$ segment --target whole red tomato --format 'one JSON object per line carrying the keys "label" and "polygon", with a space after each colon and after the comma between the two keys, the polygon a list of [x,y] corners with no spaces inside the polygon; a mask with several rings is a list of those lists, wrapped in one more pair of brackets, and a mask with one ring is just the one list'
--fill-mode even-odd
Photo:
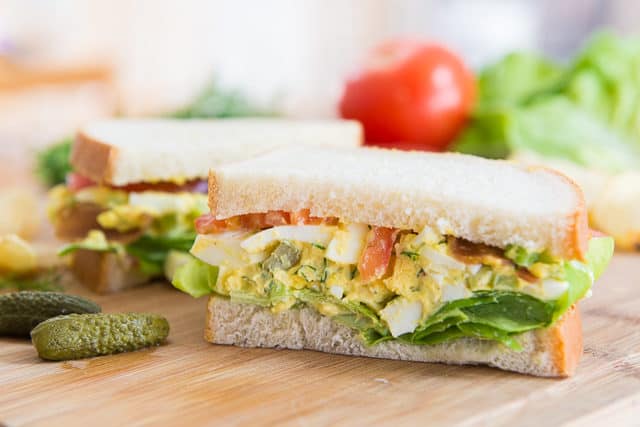
{"label": "whole red tomato", "polygon": [[341,117],[358,120],[363,124],[366,144],[407,149],[444,150],[462,128],[470,113],[475,99],[475,82],[473,75],[456,55],[441,46],[406,40],[394,40],[381,45],[374,50],[365,67],[359,74],[347,82],[339,107]]}

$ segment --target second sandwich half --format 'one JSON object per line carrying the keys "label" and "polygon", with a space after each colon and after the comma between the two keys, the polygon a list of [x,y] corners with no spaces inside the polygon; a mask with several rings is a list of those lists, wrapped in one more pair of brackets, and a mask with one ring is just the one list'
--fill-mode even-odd
{"label": "second sandwich half", "polygon": [[305,146],[316,144],[355,146],[360,144],[362,132],[359,123],[339,120],[307,121],[261,118],[247,119],[187,120],[153,119],[115,119],[90,123],[80,130],[74,143],[71,159],[73,171],[67,178],[67,184],[54,188],[51,193],[50,216],[58,237],[72,242],[60,252],[71,257],[71,268],[76,278],[95,291],[105,293],[136,285],[164,275],[170,278],[176,266],[184,262],[195,237],[194,220],[207,210],[207,176],[210,167],[247,158],[277,148],[290,145]]}
{"label": "second sandwich half", "polygon": [[572,374],[582,350],[581,326],[575,303],[585,296],[612,256],[612,239],[593,236],[588,228],[582,193],[568,178],[549,170],[525,168],[514,164],[454,154],[411,153],[369,149],[314,148],[281,150],[246,161],[214,168],[209,180],[209,213],[196,220],[197,237],[190,253],[196,258],[179,270],[174,279],[174,286],[194,296],[211,294],[207,324],[207,338],[214,343],[311,349],[369,356],[455,363],[482,363],[536,375],[561,376]]}

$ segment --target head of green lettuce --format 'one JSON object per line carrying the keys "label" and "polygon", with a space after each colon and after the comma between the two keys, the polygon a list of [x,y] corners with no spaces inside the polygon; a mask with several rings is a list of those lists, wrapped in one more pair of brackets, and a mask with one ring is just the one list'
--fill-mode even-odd
{"label": "head of green lettuce", "polygon": [[510,54],[497,63],[482,70],[478,77],[479,98],[470,122],[452,145],[452,150],[493,158],[503,158],[522,152],[530,152],[539,156],[566,160],[585,167],[611,173],[638,168],[640,164],[640,40],[635,38],[620,38],[608,33],[599,33],[592,38],[568,65],[553,62],[533,53],[522,52]]}

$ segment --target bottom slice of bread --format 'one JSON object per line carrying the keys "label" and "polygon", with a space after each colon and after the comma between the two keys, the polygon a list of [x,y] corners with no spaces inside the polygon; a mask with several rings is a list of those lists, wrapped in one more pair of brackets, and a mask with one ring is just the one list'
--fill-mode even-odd
{"label": "bottom slice of bread", "polygon": [[140,272],[133,257],[129,256],[119,256],[113,253],[101,252],[83,249],[75,252],[73,255],[70,268],[73,275],[81,284],[95,292],[101,294],[106,294],[116,292],[148,282],[151,277]]}
{"label": "bottom slice of bread", "polygon": [[414,345],[393,341],[384,342],[368,347],[360,338],[358,332],[338,323],[310,308],[293,309],[274,314],[270,310],[254,305],[237,303],[221,297],[209,298],[205,332],[205,339],[211,343],[236,345],[246,347],[262,347],[296,349],[307,349],[340,354],[412,361],[460,364],[488,365],[506,370],[539,376],[556,377],[569,376],[573,374],[582,353],[582,334],[579,310],[574,306],[553,327],[524,333],[518,336],[523,351],[514,351],[495,341],[466,338],[435,345]]}

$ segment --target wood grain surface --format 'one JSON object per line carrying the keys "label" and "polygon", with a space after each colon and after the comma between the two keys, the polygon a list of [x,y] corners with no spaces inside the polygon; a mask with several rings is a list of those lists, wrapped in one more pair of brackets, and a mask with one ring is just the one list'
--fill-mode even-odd
{"label": "wood grain surface", "polygon": [[595,286],[594,296],[582,303],[585,339],[585,353],[576,376],[563,380],[534,378],[483,367],[464,367],[347,357],[304,351],[235,348],[208,344],[202,338],[206,299],[195,300],[172,289],[167,284],[155,284],[112,296],[98,297],[78,288],[69,290],[90,296],[102,304],[105,312],[150,311],[166,315],[172,327],[168,345],[138,352],[69,362],[47,362],[39,360],[29,341],[15,339],[0,339],[0,421],[7,426],[192,425],[395,425],[485,425],[489,426],[640,425],[640,256],[616,255],[610,268]]}

